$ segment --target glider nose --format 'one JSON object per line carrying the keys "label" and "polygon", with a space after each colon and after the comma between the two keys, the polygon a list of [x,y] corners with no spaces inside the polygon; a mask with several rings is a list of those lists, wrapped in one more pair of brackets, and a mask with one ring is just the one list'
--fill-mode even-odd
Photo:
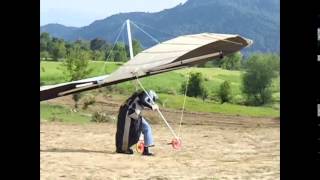
{"label": "glider nose", "polygon": [[247,43],[247,47],[249,47],[253,44],[253,40],[245,38],[245,39]]}

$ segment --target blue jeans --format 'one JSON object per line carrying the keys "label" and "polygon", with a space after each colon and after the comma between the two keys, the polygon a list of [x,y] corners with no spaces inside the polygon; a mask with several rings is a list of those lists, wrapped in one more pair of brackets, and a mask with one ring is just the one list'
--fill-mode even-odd
{"label": "blue jeans", "polygon": [[150,126],[146,120],[142,117],[142,133],[144,136],[144,145],[147,147],[155,144],[152,143],[154,143],[153,141],[152,130]]}

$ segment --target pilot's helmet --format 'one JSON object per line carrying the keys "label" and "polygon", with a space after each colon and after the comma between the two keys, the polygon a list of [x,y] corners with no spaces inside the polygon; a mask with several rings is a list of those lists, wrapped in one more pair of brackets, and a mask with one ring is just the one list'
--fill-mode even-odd
{"label": "pilot's helmet", "polygon": [[142,105],[143,105],[150,108],[154,105],[156,100],[158,99],[158,95],[154,92],[156,91],[150,90],[146,92],[148,93],[146,94],[147,93],[143,93],[143,95],[140,100],[141,100]]}
{"label": "pilot's helmet", "polygon": [[151,97],[153,102],[154,102],[158,99],[158,95],[154,92],[156,91],[150,90],[149,89],[148,94],[149,96],[147,97]]}

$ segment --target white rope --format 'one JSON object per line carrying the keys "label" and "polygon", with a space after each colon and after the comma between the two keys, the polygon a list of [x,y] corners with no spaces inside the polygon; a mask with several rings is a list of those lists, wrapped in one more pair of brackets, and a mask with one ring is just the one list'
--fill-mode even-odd
{"label": "white rope", "polygon": [[[176,135],[174,131],[165,118],[159,109],[160,108],[157,108],[157,112],[158,112],[162,119],[170,130],[173,136],[177,139],[179,139],[177,135]],[[152,98],[151,98],[149,94],[145,89],[140,81],[139,80],[137,75],[136,78],[136,79],[140,86],[147,95],[151,100],[154,105],[155,103]]]}
{"label": "white rope", "polygon": [[105,62],[102,70],[105,70],[105,66],[109,58],[112,53],[113,50],[115,46],[117,41],[118,41],[119,38],[121,33],[123,30],[125,23],[124,21],[117,36],[114,42],[112,49],[110,50]]}
{"label": "white rope", "polygon": [[[134,22],[137,24],[139,24],[143,26],[149,27],[149,28],[165,34],[169,35],[173,37],[176,37],[180,35],[176,35],[161,31],[148,25],[147,25],[140,23]],[[240,45],[242,45],[244,44],[236,42],[229,40],[220,38],[209,36],[209,38],[211,38],[227,42]],[[200,37],[190,36],[188,37],[194,38],[203,39]],[[190,45],[188,44],[181,44],[184,45]]]}
{"label": "white rope", "polygon": [[143,24],[139,22],[139,24],[136,20],[135,22],[136,24],[147,27],[154,30],[162,33],[173,37],[177,37],[178,35],[171,34],[163,31],[159,31],[161,30],[155,28],[148,25]]}
{"label": "white rope", "polygon": [[182,123],[184,112],[186,100],[187,95],[188,85],[190,77],[190,75],[191,74],[187,73],[186,84],[185,88],[184,99],[182,109],[180,120],[179,127],[178,136],[181,137],[181,133],[180,135]]}
{"label": "white rope", "polygon": [[144,33],[154,41],[159,44],[161,42],[159,41],[154,37],[145,31],[137,25],[131,21],[131,23],[141,31]]}

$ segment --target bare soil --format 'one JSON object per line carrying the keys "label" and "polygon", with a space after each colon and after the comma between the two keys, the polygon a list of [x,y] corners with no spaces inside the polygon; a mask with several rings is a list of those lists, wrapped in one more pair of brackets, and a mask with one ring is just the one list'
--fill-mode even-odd
{"label": "bare soil", "polygon": [[[156,113],[146,111],[145,115],[155,123],[152,125],[156,146],[150,150],[156,154],[151,157],[142,156],[134,150],[134,155],[115,154],[115,141],[116,123],[105,123],[97,124],[93,123],[81,124],[41,122],[40,143],[40,169],[41,179],[168,179],[266,179],[275,180],[280,178],[280,136],[279,119],[227,116],[209,113],[185,112],[181,128],[182,150],[176,150],[167,144],[173,139],[170,131],[160,119],[156,120]],[[95,106],[89,107],[93,110],[101,109],[115,116],[121,101],[104,97],[99,100]],[[174,129],[178,132],[181,112],[165,109],[162,112]],[[72,105],[69,97],[64,97],[48,102],[56,104]]]}

